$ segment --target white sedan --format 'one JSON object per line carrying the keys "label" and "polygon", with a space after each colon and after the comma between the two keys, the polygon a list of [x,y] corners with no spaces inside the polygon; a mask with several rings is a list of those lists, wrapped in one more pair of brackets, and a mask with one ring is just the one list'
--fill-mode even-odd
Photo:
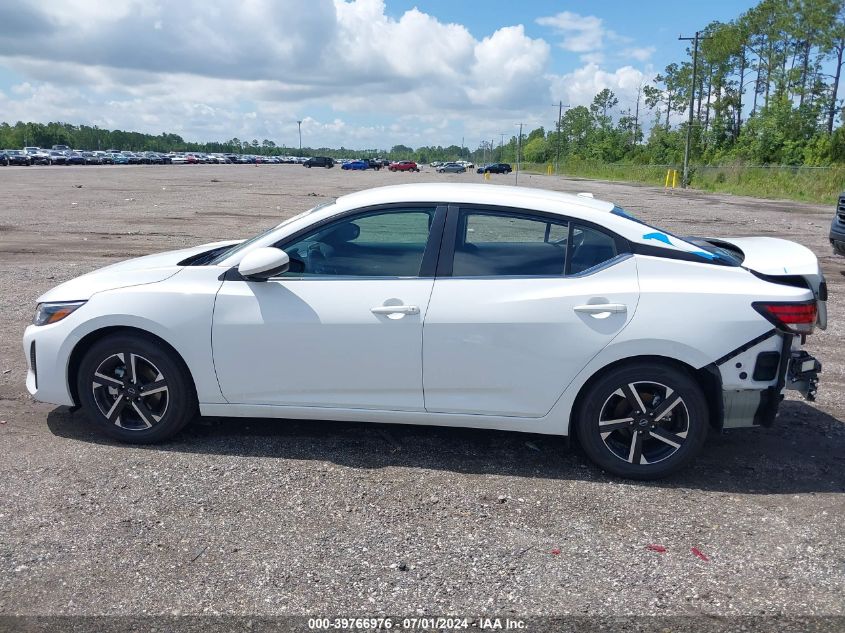
{"label": "white sedan", "polygon": [[24,334],[29,390],[39,401],[82,408],[91,422],[110,435],[126,442],[151,443],[173,436],[196,415],[342,420],[457,426],[576,436],[590,458],[610,473],[636,478],[660,478],[687,464],[701,448],[708,430],[772,424],[785,387],[813,398],[821,365],[800,347],[816,326],[825,327],[826,286],[814,254],[796,243],[772,238],[684,239],[645,224],[606,201],[534,189],[464,184],[412,184],[358,192],[312,209],[246,241],[217,243],[121,262],[64,283],[40,297],[35,320]]}

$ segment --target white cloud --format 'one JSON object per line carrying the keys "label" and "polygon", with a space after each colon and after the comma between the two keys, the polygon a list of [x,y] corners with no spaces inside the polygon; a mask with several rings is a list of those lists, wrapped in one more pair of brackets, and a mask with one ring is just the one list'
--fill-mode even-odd
{"label": "white cloud", "polygon": [[643,47],[633,47],[622,50],[622,56],[642,62],[648,61],[656,51],[656,47],[652,46],[647,46]]}
{"label": "white cloud", "polygon": [[543,40],[533,40],[525,36],[523,25],[500,29],[476,45],[474,49],[475,61],[471,69],[471,83],[467,90],[472,104],[480,106],[517,106],[535,101],[546,87],[542,74],[549,56],[549,46]]}
{"label": "white cloud", "polygon": [[645,71],[629,66],[619,68],[612,72],[607,71],[594,64],[588,64],[572,72],[561,76],[550,77],[552,88],[552,95],[558,95],[572,106],[582,105],[587,106],[591,103],[594,96],[603,89],[607,88],[613,91],[619,100],[619,105],[621,109],[633,108],[640,85],[651,80],[654,74],[649,68]]}
{"label": "white cloud", "polygon": [[156,133],[171,131],[189,139],[270,138],[290,146],[298,142],[296,120],[303,119],[303,141],[310,145],[382,147],[400,142],[408,144],[459,143],[461,134],[488,139],[517,122],[544,119],[550,92],[556,99],[566,94],[573,103],[601,83],[623,84],[634,68],[603,71],[603,42],[613,35],[598,18],[566,12],[542,20],[562,33],[566,50],[583,52],[584,67],[561,78],[547,74],[552,50],[546,40],[529,37],[521,25],[503,27],[476,40],[464,25],[443,22],[415,8],[394,19],[386,14],[383,0],[246,0],[239,2],[200,0],[67,0],[34,4],[0,2],[0,67],[22,78],[0,95],[0,120],[58,120]]}

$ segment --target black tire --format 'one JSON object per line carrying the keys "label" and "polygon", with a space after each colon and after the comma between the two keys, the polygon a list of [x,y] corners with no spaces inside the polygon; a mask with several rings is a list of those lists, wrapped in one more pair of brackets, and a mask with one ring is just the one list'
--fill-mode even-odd
{"label": "black tire", "polygon": [[[166,440],[180,431],[196,416],[198,408],[194,387],[184,363],[172,352],[153,339],[136,334],[114,334],[97,341],[87,352],[80,363],[77,384],[80,403],[88,418],[104,433],[123,442],[139,444],[149,444]],[[136,380],[132,381],[132,371],[124,359],[128,356],[134,360]],[[144,390],[151,392],[144,396]]]}
{"label": "black tire", "polygon": [[[575,423],[577,438],[588,457],[605,471],[626,478],[645,480],[665,477],[687,466],[700,451],[707,437],[709,428],[708,406],[701,388],[689,373],[682,368],[669,363],[651,362],[636,362],[612,369],[592,384],[582,398]],[[640,410],[639,403],[644,405],[645,411]]]}

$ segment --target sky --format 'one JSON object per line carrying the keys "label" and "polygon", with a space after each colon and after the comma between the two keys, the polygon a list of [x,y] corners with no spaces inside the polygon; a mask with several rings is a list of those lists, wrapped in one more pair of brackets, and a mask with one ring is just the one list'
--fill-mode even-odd
{"label": "sky", "polygon": [[554,126],[558,103],[587,106],[598,91],[609,87],[619,98],[618,110],[633,108],[638,87],[672,62],[684,60],[688,42],[677,41],[678,35],[691,36],[712,20],[729,21],[756,3],[742,0],[683,3],[683,8],[652,0],[587,2],[512,0],[179,0],[0,0],[0,121],[57,121],[158,134],[175,133],[190,141],[269,139],[279,145],[299,147],[297,120],[302,122],[302,146],[387,149],[395,145],[461,145],[476,148],[482,142],[515,135],[520,121],[529,129]]}

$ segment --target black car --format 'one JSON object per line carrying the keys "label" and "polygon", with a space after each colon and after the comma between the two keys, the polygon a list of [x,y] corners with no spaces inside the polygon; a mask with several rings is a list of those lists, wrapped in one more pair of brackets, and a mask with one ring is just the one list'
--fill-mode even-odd
{"label": "black car", "polygon": [[155,152],[145,152],[139,155],[139,160],[141,164],[156,164],[158,165],[163,164],[163,160],[160,155]]}
{"label": "black car", "polygon": [[832,246],[835,253],[839,255],[845,256],[845,193],[841,193],[839,197],[835,214],[831,226],[829,238]]}
{"label": "black car", "polygon": [[510,164],[504,163],[494,163],[492,164],[485,165],[477,169],[477,173],[481,174],[486,173],[508,174],[512,172],[512,168]]}
{"label": "black car", "polygon": [[49,153],[51,164],[58,165],[63,165],[67,164],[67,156],[64,152],[58,151],[50,151]]}
{"label": "black car", "polygon": [[303,165],[308,168],[317,167],[332,168],[335,163],[333,159],[329,157],[310,157]]}
{"label": "black car", "polygon": [[18,165],[29,166],[32,164],[32,160],[30,156],[21,150],[15,150],[7,149],[3,152],[8,156],[8,165]]}
{"label": "black car", "polygon": [[45,150],[38,149],[38,150],[24,151],[29,155],[31,160],[31,164],[36,165],[51,165],[52,163],[49,152]]}
{"label": "black car", "polygon": [[101,164],[100,158],[92,152],[81,152],[81,155],[85,161],[84,164],[89,165],[97,165]]}
{"label": "black car", "polygon": [[366,161],[368,165],[368,169],[380,170],[384,166],[381,160],[377,159],[369,159]]}
{"label": "black car", "polygon": [[81,153],[73,152],[69,154],[68,153],[65,164],[70,165],[84,165],[88,164],[85,157]]}
{"label": "black car", "polygon": [[5,166],[9,166],[10,163],[8,155],[7,155],[5,150],[0,150],[0,165]]}

